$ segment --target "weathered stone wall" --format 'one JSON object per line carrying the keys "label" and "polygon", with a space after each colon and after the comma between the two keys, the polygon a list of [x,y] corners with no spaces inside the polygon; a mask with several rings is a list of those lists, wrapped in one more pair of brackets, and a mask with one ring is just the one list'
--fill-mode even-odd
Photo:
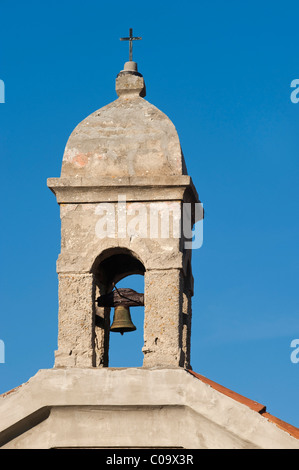
{"label": "weathered stone wall", "polygon": [[48,179],[48,185],[55,194],[60,205],[61,227],[61,251],[57,263],[57,271],[59,275],[59,336],[55,367],[72,366],[101,367],[109,365],[109,332],[110,310],[96,307],[96,297],[112,288],[112,281],[108,284],[98,271],[98,261],[104,253],[125,252],[138,259],[144,268],[145,280],[144,367],[188,367],[190,358],[191,294],[186,266],[190,257],[181,232],[183,202],[198,202],[197,193],[187,172],[183,154],[175,127],[166,115],[145,100],[145,84],[142,76],[137,70],[137,64],[129,61],[116,79],[116,91],[119,98],[86,118],[74,129],[66,145],[62,164],[61,177]]}
{"label": "weathered stone wall", "polygon": [[[61,251],[57,265],[59,274],[59,345],[55,363],[56,367],[84,364],[91,366],[101,367],[109,365],[109,309],[97,308],[95,299],[109,287],[97,282],[97,273],[95,267],[95,260],[108,249],[111,257],[116,249],[118,254],[125,249],[142,262],[145,269],[145,280],[144,365],[146,367],[180,366],[185,367],[189,365],[190,296],[185,290],[186,276],[184,267],[189,256],[177,231],[181,224],[182,210],[182,201],[160,201],[153,212],[153,201],[136,202],[122,202],[121,209],[118,202],[110,202],[109,206],[114,214],[115,238],[99,238],[99,223],[107,213],[98,209],[101,204],[91,203],[61,204]],[[117,233],[120,219],[126,212],[124,231],[121,236]],[[99,315],[95,324],[95,312]],[[107,215],[111,222],[111,212]],[[83,333],[80,338],[80,327]],[[116,193],[113,200],[118,198]],[[156,224],[153,228],[153,219]]]}
{"label": "weathered stone wall", "polygon": [[182,323],[182,277],[181,270],[177,269],[157,270],[150,270],[145,273],[145,309],[144,332],[144,366],[148,367],[161,366],[159,367],[172,366],[182,366],[182,343],[181,339]]}
{"label": "weathered stone wall", "polygon": [[59,324],[58,347],[55,356],[55,366],[60,367],[64,366],[91,367],[94,363],[94,327],[95,303],[94,305],[95,290],[94,275],[83,273],[74,273],[70,274],[59,274]]}

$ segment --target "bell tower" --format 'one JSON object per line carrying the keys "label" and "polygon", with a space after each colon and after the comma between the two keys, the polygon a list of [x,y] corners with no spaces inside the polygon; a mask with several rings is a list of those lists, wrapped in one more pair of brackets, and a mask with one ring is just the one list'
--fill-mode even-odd
{"label": "bell tower", "polygon": [[[299,449],[299,430],[266,412],[266,407],[237,393],[193,371],[190,366],[191,304],[193,285],[190,253],[202,243],[201,232],[195,224],[204,216],[196,191],[187,170],[176,129],[168,117],[146,100],[144,79],[132,57],[133,41],[138,40],[130,29],[129,41],[130,59],[116,78],[116,100],[93,113],[78,124],[68,139],[63,157],[60,177],[48,179],[48,185],[56,197],[60,207],[61,227],[61,249],[57,262],[59,285],[59,319],[58,344],[53,368],[40,370],[25,383],[0,396],[0,447],[15,449],[103,449],[106,463],[126,463],[122,458],[122,449],[131,449],[138,466],[140,449],[158,449],[154,463],[159,463],[159,449],[172,449],[173,457],[193,457],[192,449]],[[135,305],[144,310],[143,367],[109,367],[109,340],[112,335],[135,335]],[[120,282],[133,274],[144,277],[144,292],[136,292],[130,284],[121,288]],[[112,462],[111,449],[117,449]],[[189,449],[187,454],[181,449]]]}
{"label": "bell tower", "polygon": [[[193,292],[190,233],[186,235],[195,222],[198,196],[187,170],[176,129],[167,116],[145,99],[146,93],[144,78],[133,60],[129,60],[116,78],[116,100],[93,113],[78,124],[68,139],[63,158],[60,178],[48,178],[48,185],[55,195],[60,208],[61,226],[61,250],[57,263],[59,282],[59,319],[58,348],[55,354],[55,367],[109,367],[109,337],[116,332],[133,335],[134,303],[144,306],[144,368],[179,367],[190,368],[191,304]],[[144,275],[144,292],[117,289],[117,282],[131,274]]]}

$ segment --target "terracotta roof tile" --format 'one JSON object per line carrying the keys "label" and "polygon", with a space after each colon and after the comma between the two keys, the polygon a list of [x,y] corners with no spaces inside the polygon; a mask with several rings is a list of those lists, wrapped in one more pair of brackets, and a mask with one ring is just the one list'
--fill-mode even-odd
{"label": "terracotta roof tile", "polygon": [[261,415],[270,421],[274,423],[279,427],[290,434],[291,435],[296,438],[299,439],[299,428],[296,427],[285,422],[274,416],[273,416],[267,412],[265,412]]}
{"label": "terracotta roof tile", "polygon": [[287,432],[295,438],[299,439],[299,429],[273,416],[266,411],[266,406],[259,403],[241,395],[201,375],[189,369],[187,371],[195,377],[205,383],[209,385],[214,389],[235,400],[247,406],[251,409],[257,412],[267,419],[275,424],[280,428]]}
{"label": "terracotta roof tile", "polygon": [[253,410],[260,413],[264,412],[267,408],[265,406],[257,402],[247,398],[229,389],[222,386],[215,382],[214,382],[199,374],[198,374],[191,370],[188,370],[188,372],[205,383],[206,383],[216,390],[236,400],[237,401],[246,405]]}
{"label": "terracotta roof tile", "polygon": [[4,398],[17,390],[21,387],[22,387],[23,384],[20,385],[0,395],[0,398]]}

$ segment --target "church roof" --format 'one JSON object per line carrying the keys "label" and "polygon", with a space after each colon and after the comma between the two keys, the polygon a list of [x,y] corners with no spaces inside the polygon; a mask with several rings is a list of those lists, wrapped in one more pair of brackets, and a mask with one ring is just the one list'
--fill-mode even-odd
{"label": "church roof", "polygon": [[[248,407],[252,410],[258,413],[271,422],[278,426],[278,427],[297,439],[299,439],[299,428],[296,427],[272,415],[266,411],[266,406],[246,397],[227,388],[209,379],[202,375],[197,373],[192,370],[188,369],[187,372],[202,382],[208,385],[215,390],[223,394]],[[16,391],[25,384],[22,384],[0,395],[0,398],[4,398],[9,395]]]}
{"label": "church roof", "polygon": [[259,403],[253,400],[239,394],[209,379],[204,376],[197,373],[189,369],[188,372],[198,379],[204,383],[210,385],[214,389],[223,394],[247,406],[278,426],[280,428],[287,432],[295,438],[299,439],[299,428],[296,427],[284,421],[283,421],[267,412],[266,411],[266,406]]}
{"label": "church roof", "polygon": [[0,396],[1,423],[0,428],[0,446],[7,448],[108,447],[147,447],[184,448],[283,449],[299,448],[299,429],[282,421],[266,412],[266,407],[257,402],[244,397],[192,371],[180,368],[160,369],[128,368],[124,369],[104,368],[99,369],[87,368],[56,368],[40,371],[25,384]]}

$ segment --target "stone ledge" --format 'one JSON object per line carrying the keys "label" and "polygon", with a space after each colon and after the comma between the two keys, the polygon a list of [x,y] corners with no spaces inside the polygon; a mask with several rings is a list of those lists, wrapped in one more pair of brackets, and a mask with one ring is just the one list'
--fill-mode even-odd
{"label": "stone ledge", "polygon": [[[186,199],[186,202],[199,202],[198,194],[190,176],[184,175],[179,176],[145,177],[116,177],[84,178],[80,177],[76,178],[48,178],[47,185],[56,196],[58,203],[74,203],[113,202],[118,202],[118,195],[125,195],[127,201],[146,201],[181,200]],[[186,191],[188,194],[186,198]]]}
{"label": "stone ledge", "polygon": [[[160,438],[167,436],[166,446],[181,445],[186,448],[256,448],[299,449],[299,440],[293,437],[257,412],[199,380],[182,368],[164,369],[145,369],[141,368],[113,369],[108,368],[98,369],[89,368],[81,369],[66,368],[41,370],[24,385],[0,399],[0,410],[1,416],[0,435],[8,448],[33,448],[37,445],[46,447],[59,445],[60,438],[64,438],[64,445],[85,446],[84,437],[86,430],[93,436],[99,436],[96,445],[109,444],[107,435],[102,436],[109,423],[117,423],[118,428],[131,430],[131,447],[145,435],[147,446],[157,437],[151,437],[149,423],[161,434]],[[119,446],[126,442],[124,433],[117,437]],[[73,432],[73,441],[69,443],[67,428]],[[84,416],[88,418],[82,429],[79,426]],[[115,435],[111,433],[112,442],[115,446]],[[147,434],[140,433],[141,425]],[[179,433],[178,421],[183,427]],[[48,410],[53,410],[50,414],[48,419]]]}

